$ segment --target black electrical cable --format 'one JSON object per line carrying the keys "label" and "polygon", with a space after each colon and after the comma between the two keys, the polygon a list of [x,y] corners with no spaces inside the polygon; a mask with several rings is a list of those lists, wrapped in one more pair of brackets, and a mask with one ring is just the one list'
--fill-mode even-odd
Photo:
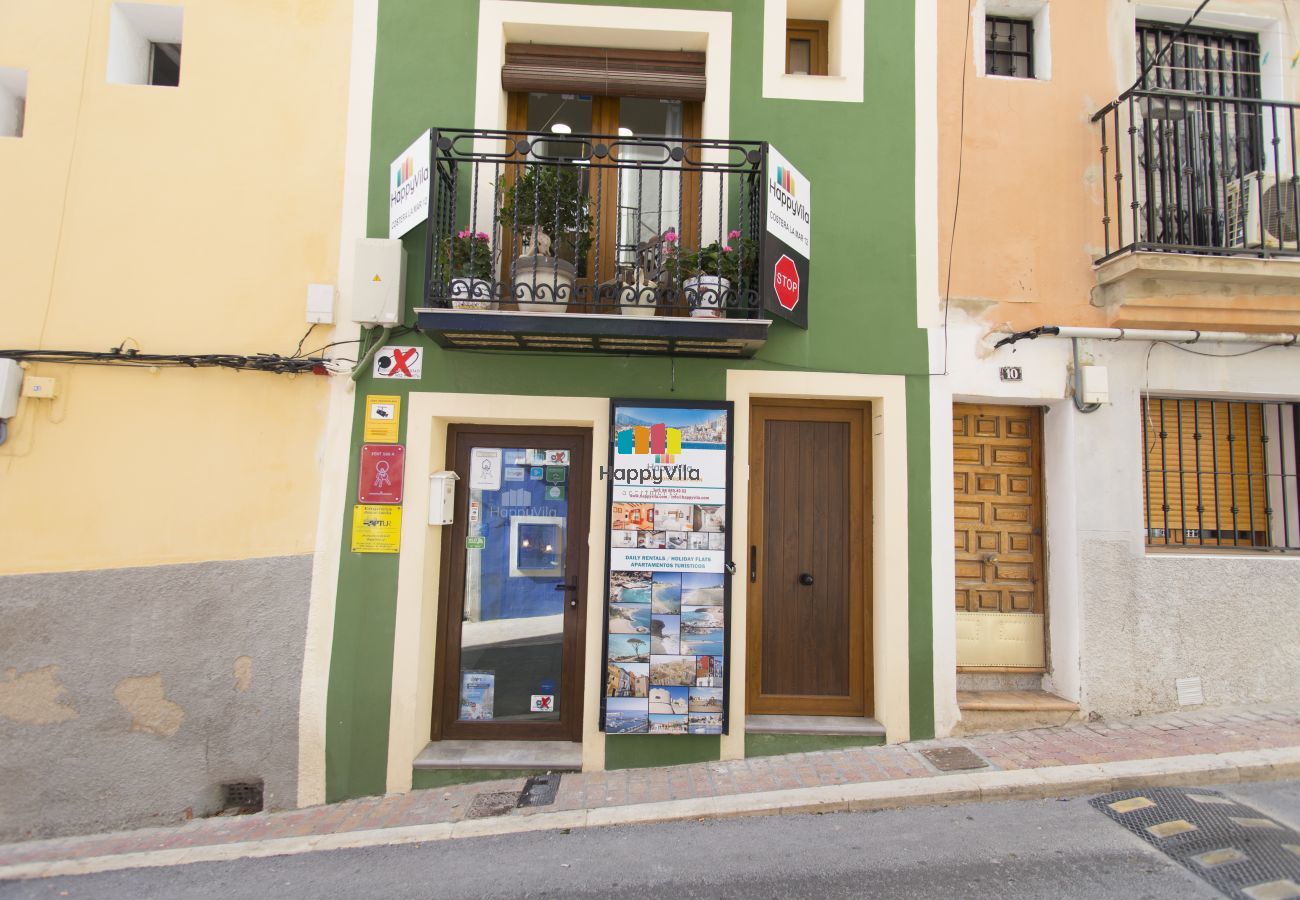
{"label": "black electrical cable", "polygon": [[122,351],[120,347],[105,351],[0,349],[0,357],[29,362],[156,368],[225,368],[234,370],[267,372],[281,374],[327,372],[326,365],[332,361],[324,357],[286,357],[275,354],[148,354],[134,350]]}

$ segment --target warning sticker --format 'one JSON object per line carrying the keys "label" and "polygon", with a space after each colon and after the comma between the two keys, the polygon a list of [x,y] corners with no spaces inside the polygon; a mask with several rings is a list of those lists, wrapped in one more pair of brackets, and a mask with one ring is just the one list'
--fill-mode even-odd
{"label": "warning sticker", "polygon": [[366,395],[366,410],[363,437],[364,443],[396,443],[398,439],[401,397],[396,395]]}

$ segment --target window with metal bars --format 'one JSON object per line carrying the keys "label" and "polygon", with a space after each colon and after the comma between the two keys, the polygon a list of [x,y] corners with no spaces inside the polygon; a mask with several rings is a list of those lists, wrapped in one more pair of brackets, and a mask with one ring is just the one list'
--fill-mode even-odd
{"label": "window with metal bars", "polygon": [[1033,50],[1033,24],[1031,20],[985,15],[986,74],[1034,79]]}
{"label": "window with metal bars", "polygon": [[1148,547],[1178,549],[1300,550],[1300,506],[1297,495],[1297,433],[1300,429],[1300,408],[1295,403],[1230,401],[1213,399],[1145,397],[1142,402],[1144,521]]}

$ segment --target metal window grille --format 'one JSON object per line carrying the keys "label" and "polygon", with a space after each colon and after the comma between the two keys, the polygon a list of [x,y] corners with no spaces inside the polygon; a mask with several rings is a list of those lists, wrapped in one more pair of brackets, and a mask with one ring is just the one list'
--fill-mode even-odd
{"label": "metal window grille", "polygon": [[1144,519],[1147,546],[1165,548],[1211,548],[1291,551],[1300,550],[1300,506],[1297,495],[1297,434],[1300,430],[1300,406],[1287,402],[1262,403],[1193,398],[1146,398],[1142,402]]}
{"label": "metal window grille", "polygon": [[986,74],[1028,78],[1034,78],[1033,55],[1033,33],[1031,21],[1003,17],[985,16]]}

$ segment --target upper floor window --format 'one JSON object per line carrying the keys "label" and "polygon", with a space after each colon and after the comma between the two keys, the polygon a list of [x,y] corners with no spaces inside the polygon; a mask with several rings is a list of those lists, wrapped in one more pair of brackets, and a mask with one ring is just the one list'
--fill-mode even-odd
{"label": "upper floor window", "polygon": [[27,73],[24,69],[0,67],[0,137],[19,137],[23,135],[26,111],[27,83]]}
{"label": "upper floor window", "polygon": [[1297,492],[1297,426],[1300,407],[1291,402],[1260,403],[1197,398],[1144,398],[1142,404],[1144,519],[1147,547],[1166,549],[1300,550],[1300,510]]}
{"label": "upper floor window", "polygon": [[986,15],[985,20],[985,74],[1025,78],[1034,78],[1033,20]]}
{"label": "upper floor window", "polygon": [[786,74],[826,76],[829,70],[829,21],[790,19],[787,21],[786,38]]}
{"label": "upper floor window", "polygon": [[109,83],[163,86],[178,86],[180,79],[181,54],[184,11],[181,5],[145,3],[115,2],[111,9],[106,75]]}

